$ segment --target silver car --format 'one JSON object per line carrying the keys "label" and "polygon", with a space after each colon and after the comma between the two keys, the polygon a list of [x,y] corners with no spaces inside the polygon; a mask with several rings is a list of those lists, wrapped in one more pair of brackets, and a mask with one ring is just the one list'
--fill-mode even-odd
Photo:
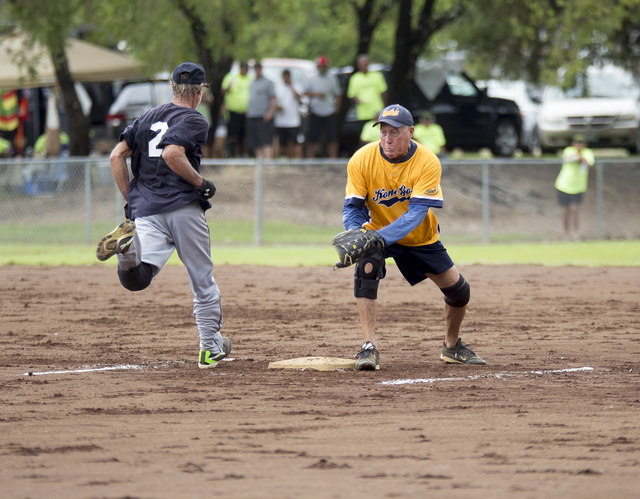
{"label": "silver car", "polygon": [[116,99],[109,109],[107,116],[107,132],[109,139],[118,140],[121,132],[137,118],[147,111],[159,105],[171,102],[173,95],[168,79],[159,81],[151,81],[132,83],[122,88]]}

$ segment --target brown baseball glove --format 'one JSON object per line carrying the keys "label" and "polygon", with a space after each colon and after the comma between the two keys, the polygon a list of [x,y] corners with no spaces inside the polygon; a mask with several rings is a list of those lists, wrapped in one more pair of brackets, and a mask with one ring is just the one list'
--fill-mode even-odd
{"label": "brown baseball glove", "polygon": [[334,264],[334,270],[348,267],[367,257],[380,251],[385,247],[384,239],[374,230],[370,230],[363,228],[341,232],[330,241],[338,253],[339,261]]}

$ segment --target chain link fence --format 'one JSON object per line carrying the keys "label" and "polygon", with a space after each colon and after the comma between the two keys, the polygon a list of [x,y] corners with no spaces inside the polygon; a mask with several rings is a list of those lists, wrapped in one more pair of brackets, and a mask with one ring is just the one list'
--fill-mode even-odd
{"label": "chain link fence", "polygon": [[[212,245],[241,244],[327,244],[329,239],[342,229],[342,209],[345,189],[347,159],[258,162],[251,160],[203,160],[202,174],[215,183],[217,191],[207,216],[211,229]],[[123,200],[114,183],[107,157],[76,157],[52,160],[0,160],[0,244],[95,244],[123,218]],[[563,238],[561,215],[554,184],[561,165],[559,160],[492,160],[443,160],[442,188],[444,195],[444,209],[436,210],[443,240],[448,243],[554,241]],[[583,239],[640,239],[640,162],[629,159],[599,159],[590,173],[589,187],[580,210],[580,226]]]}

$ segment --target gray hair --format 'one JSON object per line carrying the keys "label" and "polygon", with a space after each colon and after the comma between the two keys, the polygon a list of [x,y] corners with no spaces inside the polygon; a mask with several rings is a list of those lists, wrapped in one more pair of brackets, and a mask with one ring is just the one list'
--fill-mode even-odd
{"label": "gray hair", "polygon": [[170,81],[171,88],[173,92],[174,96],[178,97],[183,99],[190,100],[196,96],[197,92],[201,90],[201,84],[180,84]]}

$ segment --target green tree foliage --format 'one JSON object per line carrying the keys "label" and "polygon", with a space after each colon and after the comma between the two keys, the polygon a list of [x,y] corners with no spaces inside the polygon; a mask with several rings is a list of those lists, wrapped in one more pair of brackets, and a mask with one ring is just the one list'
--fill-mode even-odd
{"label": "green tree foliage", "polygon": [[587,66],[614,63],[629,66],[636,61],[640,53],[638,38],[640,24],[638,15],[640,2],[636,0],[621,0],[612,3],[593,0],[542,0],[535,2],[523,2],[515,0],[474,0],[468,2],[465,16],[449,31],[449,37],[457,41],[460,48],[467,52],[470,66],[477,77],[501,76],[513,79],[521,78],[534,83],[558,83],[569,86]]}
{"label": "green tree foliage", "polygon": [[102,2],[90,0],[95,14],[85,25],[85,34],[90,41],[113,48],[117,48],[134,57],[139,63],[143,72],[149,76],[162,71],[167,71],[174,62],[193,58],[195,54],[195,45],[191,37],[189,25],[184,17],[179,15],[175,6],[166,0],[151,1],[147,0],[111,0]]}
{"label": "green tree foliage", "polygon": [[[87,36],[94,42],[113,47],[118,46],[140,62],[146,74],[150,76],[161,71],[170,71],[178,64],[188,59],[198,63],[198,47],[192,28],[192,21],[195,17],[204,28],[202,41],[214,58],[218,58],[233,50],[233,36],[229,36],[226,24],[231,23],[232,30],[237,30],[247,17],[248,1],[225,2],[218,0],[114,0],[104,1],[90,0],[94,7],[94,15],[88,22]],[[191,12],[191,16],[186,15],[186,11]]]}
{"label": "green tree foliage", "polygon": [[[390,64],[393,59],[394,17],[391,13],[396,0],[350,0],[346,2],[342,0],[263,0],[255,2],[251,20],[238,46],[242,58],[287,57],[313,59],[320,54],[327,55],[334,66],[345,66],[353,64],[358,53],[364,51],[369,52],[373,62]],[[358,18],[358,9],[363,10],[366,22],[374,27],[370,33],[363,33]],[[362,46],[366,40],[366,51]]]}
{"label": "green tree foliage", "polygon": [[614,25],[608,38],[610,42],[608,56],[612,62],[632,72],[636,77],[640,79],[640,0],[628,0],[620,2],[616,7],[615,10],[619,19],[619,25]]}
{"label": "green tree foliage", "polygon": [[[171,72],[176,65],[187,60],[198,62],[204,67],[212,92],[211,117],[217,117],[222,103],[221,90],[222,80],[230,68],[237,51],[238,38],[249,20],[251,9],[251,0],[238,0],[231,2],[220,0],[112,0],[95,4],[100,15],[95,17],[95,32],[107,33],[111,43],[123,43],[130,54],[140,61],[148,74],[164,71]],[[103,43],[109,41],[103,33]]]}

